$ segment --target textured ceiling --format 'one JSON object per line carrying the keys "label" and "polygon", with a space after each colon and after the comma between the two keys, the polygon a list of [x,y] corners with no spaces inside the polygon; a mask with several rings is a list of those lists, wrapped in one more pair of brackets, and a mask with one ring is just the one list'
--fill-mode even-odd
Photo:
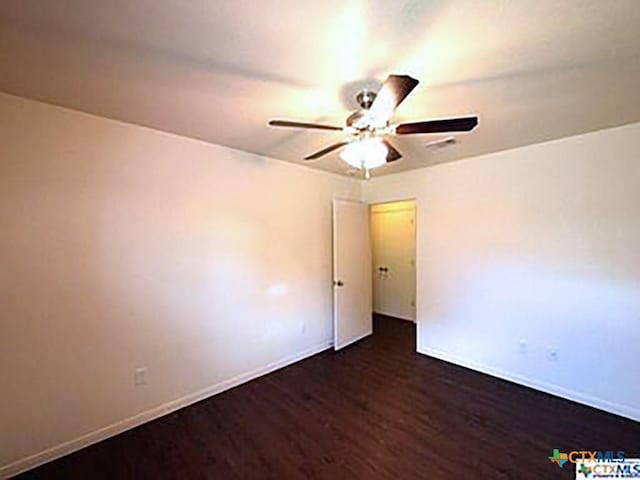
{"label": "textured ceiling", "polygon": [[[343,124],[348,112],[356,107],[353,97],[362,86],[377,87],[388,73],[410,74],[422,81],[396,112],[397,121],[478,113],[481,123],[473,133],[458,136],[459,144],[441,149],[425,149],[425,144],[439,136],[412,136],[393,140],[405,158],[375,171],[375,175],[394,172],[633,122],[640,121],[640,0],[401,1],[364,0],[246,0],[224,1],[198,0],[116,0],[88,2],[84,0],[3,0],[0,12],[0,90],[6,92],[289,161],[302,162],[302,157],[340,139],[340,133],[267,128],[267,119],[280,118]],[[310,166],[346,174],[348,168],[334,153]]]}

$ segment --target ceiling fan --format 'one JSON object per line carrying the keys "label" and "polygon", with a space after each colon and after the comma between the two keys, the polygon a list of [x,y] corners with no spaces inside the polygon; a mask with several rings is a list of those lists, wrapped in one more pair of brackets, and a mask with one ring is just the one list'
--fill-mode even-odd
{"label": "ceiling fan", "polygon": [[409,123],[389,124],[395,110],[417,85],[419,81],[407,75],[395,75],[391,74],[377,93],[369,90],[362,90],[356,95],[356,100],[361,109],[347,117],[345,127],[285,120],[269,120],[269,126],[338,131],[345,133],[345,139],[305,157],[305,160],[314,160],[343,147],[340,157],[352,167],[364,169],[367,179],[369,175],[369,170],[400,159],[402,156],[389,141],[387,137],[397,135],[425,134],[459,132],[469,132],[478,125],[478,117],[474,115],[456,118],[429,120]]}

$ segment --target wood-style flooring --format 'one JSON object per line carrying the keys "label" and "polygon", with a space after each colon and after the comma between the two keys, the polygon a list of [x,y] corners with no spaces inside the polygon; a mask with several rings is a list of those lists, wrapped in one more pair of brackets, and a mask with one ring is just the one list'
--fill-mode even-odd
{"label": "wood-style flooring", "polygon": [[415,328],[412,323],[376,315],[373,336],[339,352],[325,352],[23,474],[20,478],[47,479],[394,479],[466,480],[475,479],[526,479],[537,480],[575,478],[570,464],[561,469],[547,459],[553,450],[625,450],[627,456],[640,456],[640,424],[609,414],[415,353]]}

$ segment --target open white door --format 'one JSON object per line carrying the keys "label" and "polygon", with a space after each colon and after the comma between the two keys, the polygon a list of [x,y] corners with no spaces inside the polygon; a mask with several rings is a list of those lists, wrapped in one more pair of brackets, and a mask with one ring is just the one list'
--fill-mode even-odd
{"label": "open white door", "polygon": [[334,348],[338,350],[372,333],[372,290],[370,224],[368,206],[359,202],[343,200],[334,200],[333,210],[334,314]]}

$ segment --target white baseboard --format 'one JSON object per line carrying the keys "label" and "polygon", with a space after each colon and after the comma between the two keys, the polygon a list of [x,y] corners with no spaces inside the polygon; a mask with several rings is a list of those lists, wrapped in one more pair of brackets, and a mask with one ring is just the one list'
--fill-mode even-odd
{"label": "white baseboard", "polygon": [[346,342],[342,344],[335,344],[334,342],[334,346],[335,350],[339,350],[344,348],[357,342],[371,335],[372,335],[373,331],[371,330],[365,333],[354,338],[349,340]]}
{"label": "white baseboard", "polygon": [[165,415],[244,383],[326,350],[333,345],[333,341],[328,340],[303,351],[286,357],[235,377],[158,406],[97,430],[0,467],[0,478],[6,478],[19,474],[43,464],[61,457]]}
{"label": "white baseboard", "polygon": [[559,397],[589,406],[611,413],[625,417],[635,421],[640,421],[640,408],[629,405],[620,404],[588,395],[550,383],[522,376],[518,374],[464,359],[438,350],[418,347],[417,352],[432,357],[486,374],[519,384]]}
{"label": "white baseboard", "polygon": [[409,321],[413,323],[416,323],[416,319],[394,313],[381,311],[374,311],[373,313],[382,315],[399,319]]}

